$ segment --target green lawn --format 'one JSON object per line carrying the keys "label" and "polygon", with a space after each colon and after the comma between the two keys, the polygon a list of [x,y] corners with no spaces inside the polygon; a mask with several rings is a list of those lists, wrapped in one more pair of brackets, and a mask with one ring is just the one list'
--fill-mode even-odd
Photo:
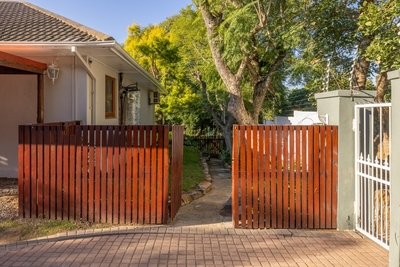
{"label": "green lawn", "polygon": [[184,146],[183,159],[183,177],[182,188],[183,192],[187,192],[196,185],[204,180],[205,175],[202,168],[200,157],[200,155],[197,149],[192,147]]}

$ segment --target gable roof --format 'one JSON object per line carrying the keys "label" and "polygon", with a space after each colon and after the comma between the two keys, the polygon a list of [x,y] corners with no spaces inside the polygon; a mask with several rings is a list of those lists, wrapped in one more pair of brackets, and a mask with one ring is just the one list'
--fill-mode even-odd
{"label": "gable roof", "polygon": [[0,41],[18,42],[89,42],[115,40],[114,38],[73,21],[61,16],[26,2],[0,1]]}
{"label": "gable roof", "polygon": [[133,59],[113,37],[90,28],[54,13],[27,2],[15,1],[0,1],[0,51],[14,55],[34,60],[38,57],[75,56],[78,53],[81,60],[91,58],[101,62],[117,72],[122,73],[131,80],[139,83],[139,86],[145,87],[149,90],[158,90],[165,93],[165,88],[151,75]]}

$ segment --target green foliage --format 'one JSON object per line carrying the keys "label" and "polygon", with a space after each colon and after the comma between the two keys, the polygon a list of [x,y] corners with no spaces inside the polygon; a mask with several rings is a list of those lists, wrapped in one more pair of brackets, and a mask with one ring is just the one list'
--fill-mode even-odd
{"label": "green foliage", "polygon": [[315,111],[316,109],[315,105],[312,103],[316,101],[312,98],[314,96],[313,95],[311,91],[303,88],[304,89],[294,89],[290,90],[287,99],[283,108],[283,115],[289,116],[293,116],[293,111],[297,110],[298,111]]}
{"label": "green foliage", "polygon": [[358,20],[359,32],[365,36],[369,36],[373,39],[365,52],[365,56],[371,61],[380,66],[381,71],[386,71],[400,67],[400,59],[399,55],[400,47],[398,33],[399,29],[396,24],[400,22],[400,2],[391,0],[389,1],[364,2],[364,6],[361,7],[361,13]]}
{"label": "green foliage", "polygon": [[227,164],[229,164],[229,166],[232,162],[232,160],[231,155],[229,150],[223,150],[220,155],[219,158],[221,160]]}
{"label": "green foliage", "polygon": [[169,39],[165,29],[157,25],[151,25],[145,28],[140,27],[138,23],[133,23],[128,29],[128,36],[125,42],[124,49],[148,71],[159,81],[161,77],[161,72],[165,72],[168,66],[178,61],[179,59],[177,51],[179,51],[177,47],[173,45]]}

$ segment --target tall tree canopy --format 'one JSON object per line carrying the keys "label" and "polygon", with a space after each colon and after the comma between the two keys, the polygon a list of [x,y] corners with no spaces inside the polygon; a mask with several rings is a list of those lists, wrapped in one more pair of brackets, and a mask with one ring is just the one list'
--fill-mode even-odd
{"label": "tall tree canopy", "polygon": [[[267,92],[274,90],[273,81],[277,71],[293,48],[297,46],[301,40],[300,36],[302,32],[303,22],[303,7],[302,2],[296,1],[277,1],[247,0],[243,1],[227,0],[195,0],[194,2],[201,12],[207,31],[208,41],[215,65],[230,95],[228,110],[240,124],[257,124]],[[250,95],[250,101],[246,102],[246,94]]]}
{"label": "tall tree canopy", "polygon": [[[399,58],[393,51],[399,51],[399,46],[396,25],[400,19],[399,1],[391,0],[340,0],[336,1],[326,0],[309,1],[305,14],[307,22],[305,30],[307,38],[303,40],[302,45],[296,48],[296,56],[292,58],[292,63],[290,69],[291,77],[290,81],[295,85],[303,83],[307,89],[317,92],[328,86],[330,90],[345,89],[359,90],[372,89],[377,90],[377,100],[382,101],[387,86],[386,71],[397,67]],[[325,87],[326,77],[326,71],[329,71],[329,83]]]}

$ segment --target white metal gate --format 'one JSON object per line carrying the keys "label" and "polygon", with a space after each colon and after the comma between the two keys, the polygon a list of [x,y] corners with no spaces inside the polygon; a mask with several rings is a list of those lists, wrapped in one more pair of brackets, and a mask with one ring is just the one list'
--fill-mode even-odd
{"label": "white metal gate", "polygon": [[356,229],[381,245],[387,249],[389,248],[390,225],[390,159],[391,119],[391,103],[383,104],[368,104],[355,106],[355,142],[356,198],[355,208],[356,218]]}

